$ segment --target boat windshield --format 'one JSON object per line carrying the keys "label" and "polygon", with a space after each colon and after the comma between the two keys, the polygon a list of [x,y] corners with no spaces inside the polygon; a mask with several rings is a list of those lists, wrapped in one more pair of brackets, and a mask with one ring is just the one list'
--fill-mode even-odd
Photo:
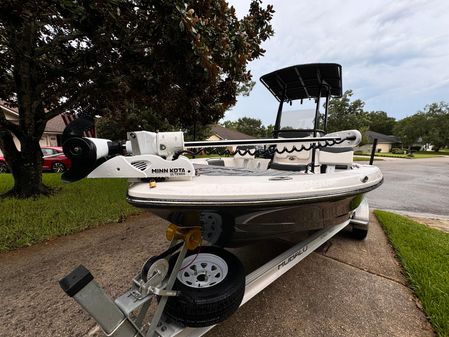
{"label": "boat windshield", "polygon": [[294,130],[313,129],[314,127],[315,113],[315,109],[302,109],[298,110],[286,110],[282,112],[280,127],[281,130]]}

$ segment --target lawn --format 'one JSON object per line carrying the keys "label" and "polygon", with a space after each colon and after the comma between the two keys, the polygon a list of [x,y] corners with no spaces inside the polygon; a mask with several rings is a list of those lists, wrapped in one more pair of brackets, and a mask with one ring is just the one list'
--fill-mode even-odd
{"label": "lawn", "polygon": [[[370,159],[370,157],[362,156],[354,156],[353,159],[353,161],[369,161]],[[376,158],[375,157],[374,162],[379,161],[383,161],[383,159]]]}
{"label": "lawn", "polygon": [[[106,223],[123,221],[129,214],[137,214],[139,210],[130,206],[125,199],[127,188],[127,181],[120,179],[85,179],[75,183],[67,184],[62,183],[59,174],[47,173],[43,175],[44,183],[58,190],[52,197],[40,197],[34,200],[0,199],[0,251],[5,251],[29,245],[59,236],[66,235]],[[12,187],[13,182],[11,174],[0,174],[0,195]]]}
{"label": "lawn", "polygon": [[[445,150],[440,150],[439,152],[429,151],[421,151],[413,152],[413,156],[410,156],[406,154],[395,154],[388,152],[377,152],[374,157],[391,157],[396,158],[415,159],[432,158],[440,156],[445,156],[443,155],[449,156],[449,154],[448,150],[444,149]],[[370,156],[371,154],[367,152],[365,153],[357,153],[357,156]]]}
{"label": "lawn", "polygon": [[375,210],[375,214],[382,225],[400,260],[405,270],[409,281],[412,288],[423,305],[424,310],[435,330],[438,336],[449,336],[449,234],[426,226],[399,215],[387,212]]}

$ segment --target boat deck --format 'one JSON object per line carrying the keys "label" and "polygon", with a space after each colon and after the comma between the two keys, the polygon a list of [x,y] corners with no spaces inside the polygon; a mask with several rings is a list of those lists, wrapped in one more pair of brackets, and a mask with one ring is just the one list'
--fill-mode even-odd
{"label": "boat deck", "polygon": [[194,164],[194,167],[197,175],[216,176],[272,176],[277,177],[299,175],[305,175],[306,173],[302,171],[290,171],[271,169],[264,170],[244,168],[232,167],[218,166],[214,165]]}

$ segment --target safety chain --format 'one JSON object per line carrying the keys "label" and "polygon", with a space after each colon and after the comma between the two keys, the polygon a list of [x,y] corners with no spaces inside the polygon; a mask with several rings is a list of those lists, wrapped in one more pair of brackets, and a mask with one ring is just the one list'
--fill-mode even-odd
{"label": "safety chain", "polygon": [[298,149],[295,145],[289,150],[286,146],[281,150],[277,149],[276,145],[272,145],[267,148],[261,149],[254,148],[246,149],[238,149],[235,151],[231,151],[227,149],[223,151],[219,151],[218,148],[212,148],[212,150],[209,148],[202,148],[196,151],[186,150],[179,151],[174,154],[173,160],[177,159],[180,155],[184,154],[188,154],[195,158],[198,155],[207,150],[207,154],[216,154],[222,156],[232,156],[238,154],[241,156],[244,156],[248,154],[252,156],[266,158],[271,158],[275,153],[279,154],[305,151],[309,151],[313,149],[320,149],[322,148],[340,144],[347,140],[352,140],[354,137],[348,137],[338,140],[321,140],[318,144],[312,143],[308,146],[301,145]]}

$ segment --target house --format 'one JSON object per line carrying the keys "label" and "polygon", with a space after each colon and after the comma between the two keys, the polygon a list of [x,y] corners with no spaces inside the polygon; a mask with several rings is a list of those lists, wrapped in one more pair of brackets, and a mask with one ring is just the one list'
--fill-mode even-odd
{"label": "house", "polygon": [[[251,139],[255,139],[256,137],[251,136],[232,129],[226,128],[222,126],[218,125],[213,125],[211,128],[211,135],[206,139],[211,141],[224,140],[232,140]],[[236,149],[235,145],[234,147],[230,147],[227,149],[234,152]]]}
{"label": "house", "polygon": [[211,127],[211,136],[206,140],[215,140],[213,141],[220,140],[229,140],[248,139],[255,139],[256,137],[251,136],[232,129],[226,128],[222,126],[218,125],[215,125]]}
{"label": "house", "polygon": [[377,139],[377,146],[376,148],[377,152],[391,152],[391,148],[402,148],[402,142],[400,138],[396,136],[392,135],[385,135],[377,132],[371,131],[367,131],[364,136],[364,137],[367,142],[367,144],[360,146],[357,150],[366,152],[371,151],[374,139]]}
{"label": "house", "polygon": [[[61,146],[61,138],[65,125],[63,118],[59,115],[52,119],[47,122],[44,132],[40,141],[40,146]],[[6,119],[14,123],[18,124],[19,118],[18,112],[15,108],[11,108],[4,103],[5,102],[0,101],[0,113],[3,113]],[[17,147],[20,149],[20,144],[18,139],[14,136],[14,141]]]}

